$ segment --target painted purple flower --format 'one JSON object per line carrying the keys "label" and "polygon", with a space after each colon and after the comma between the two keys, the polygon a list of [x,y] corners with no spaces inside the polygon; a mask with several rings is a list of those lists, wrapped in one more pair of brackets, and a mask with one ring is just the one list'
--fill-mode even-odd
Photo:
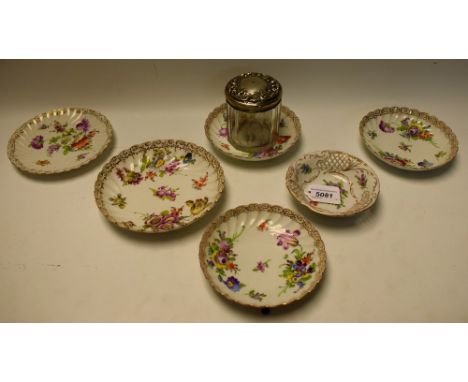
{"label": "painted purple flower", "polygon": [[419,131],[420,130],[416,127],[411,127],[413,128],[410,128],[407,132],[409,136],[414,136],[418,135]]}
{"label": "painted purple flower", "polygon": [[153,213],[148,215],[145,219],[145,228],[149,228],[155,231],[170,230],[184,218],[181,214],[183,207],[179,208],[171,207],[171,211],[164,211],[160,214]]}
{"label": "painted purple flower", "polygon": [[159,186],[157,190],[153,189],[152,188],[153,194],[161,199],[166,200],[175,201],[177,195],[176,193],[177,189],[173,189],[167,186]]}
{"label": "painted purple flower", "polygon": [[60,144],[54,144],[50,145],[47,149],[47,151],[49,156],[53,154],[54,152],[58,151],[61,146]]}
{"label": "painted purple flower", "polygon": [[278,146],[272,147],[263,151],[255,152],[252,155],[253,157],[258,158],[263,158],[272,157],[278,154],[279,150],[283,147],[280,145]]}
{"label": "painted purple flower", "polygon": [[228,129],[226,128],[220,128],[218,132],[218,135],[223,138],[227,138],[228,136]]}
{"label": "painted purple flower", "polygon": [[116,175],[120,178],[124,185],[130,184],[134,185],[138,185],[143,179],[141,173],[127,169],[128,168],[117,168],[116,173]]}
{"label": "painted purple flower", "polygon": [[[359,185],[363,188],[365,187],[367,183],[367,179],[365,174],[363,173],[362,172],[359,176],[357,175],[354,177],[356,178]],[[341,190],[340,191],[341,193]]]}
{"label": "painted purple flower", "polygon": [[292,269],[298,272],[299,272],[299,274],[296,274],[296,278],[301,276],[300,273],[306,272],[306,264],[304,264],[301,260],[297,260],[292,266]]}
{"label": "painted purple flower", "polygon": [[174,160],[170,162],[164,167],[165,171],[171,175],[177,170],[180,164],[180,161],[178,160]]}
{"label": "painted purple flower", "polygon": [[241,287],[241,285],[238,279],[232,276],[229,276],[224,282],[225,285],[231,290],[235,292],[239,291]]}
{"label": "painted purple flower", "polygon": [[224,252],[229,252],[231,249],[231,247],[227,241],[223,240],[221,242],[220,240],[219,246],[220,250]]}
{"label": "painted purple flower", "polygon": [[82,120],[75,126],[76,130],[83,131],[83,132],[87,132],[89,129],[90,124],[88,119],[84,118],[82,118]]}
{"label": "painted purple flower", "polygon": [[258,272],[259,271],[263,273],[265,272],[266,268],[270,267],[269,266],[268,264],[270,260],[265,261],[267,262],[259,261],[257,262],[256,266],[253,270],[254,272]]}
{"label": "painted purple flower", "polygon": [[392,133],[396,130],[387,123],[385,123],[382,119],[379,124],[379,129],[384,132],[387,133]]}
{"label": "painted purple flower", "polygon": [[227,252],[218,252],[214,257],[215,263],[216,263],[220,265],[226,265],[226,264],[228,261],[228,257],[226,253]]}
{"label": "painted purple flower", "polygon": [[34,137],[31,142],[30,145],[32,148],[37,149],[42,149],[44,144],[44,137],[41,135],[37,135],[39,136]]}
{"label": "painted purple flower", "polygon": [[288,246],[296,247],[299,243],[297,238],[300,234],[300,230],[294,230],[291,234],[290,230],[286,230],[285,232],[277,235],[277,245],[284,247],[282,248],[286,250],[290,247]]}
{"label": "painted purple flower", "polygon": [[401,122],[402,125],[404,126],[408,126],[409,117],[405,117],[407,118],[404,118]]}
{"label": "painted purple flower", "polygon": [[418,162],[418,166],[425,168],[432,167],[433,165],[433,163],[426,160],[426,159],[422,160],[424,161]]}
{"label": "painted purple flower", "polygon": [[263,272],[267,269],[266,268],[265,263],[264,263],[260,261],[260,262],[257,263],[256,268],[258,271]]}

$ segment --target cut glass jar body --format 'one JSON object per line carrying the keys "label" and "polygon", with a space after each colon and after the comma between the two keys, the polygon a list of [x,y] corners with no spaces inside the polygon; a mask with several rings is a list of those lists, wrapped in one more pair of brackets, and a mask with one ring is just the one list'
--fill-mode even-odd
{"label": "cut glass jar body", "polygon": [[239,150],[247,152],[256,152],[266,150],[270,148],[276,143],[280,121],[282,88],[280,83],[272,77],[262,73],[249,72],[237,76],[231,79],[227,84],[225,88],[225,92],[227,105],[227,121],[228,139],[231,144]]}
{"label": "cut glass jar body", "polygon": [[239,110],[227,103],[227,109],[228,141],[236,148],[243,151],[254,152],[265,150],[271,147],[275,144],[278,133],[280,118],[281,103],[269,110],[259,112],[245,111]]}

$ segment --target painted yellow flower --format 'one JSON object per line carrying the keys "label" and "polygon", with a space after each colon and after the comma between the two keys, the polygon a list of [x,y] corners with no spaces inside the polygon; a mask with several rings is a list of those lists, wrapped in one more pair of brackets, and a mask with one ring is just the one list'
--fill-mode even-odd
{"label": "painted yellow flower", "polygon": [[156,163],[155,167],[158,168],[165,164],[165,161],[163,159],[159,159]]}
{"label": "painted yellow flower", "polygon": [[216,251],[212,253],[212,260],[217,268],[220,269],[225,269],[228,261],[228,257],[226,253],[222,251]]}

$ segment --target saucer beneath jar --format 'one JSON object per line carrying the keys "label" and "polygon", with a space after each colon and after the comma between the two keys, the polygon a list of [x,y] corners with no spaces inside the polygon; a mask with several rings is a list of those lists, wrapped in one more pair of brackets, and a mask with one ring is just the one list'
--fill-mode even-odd
{"label": "saucer beneath jar", "polygon": [[300,138],[301,126],[299,119],[294,112],[285,106],[281,106],[281,115],[279,131],[279,135],[275,144],[272,148],[257,152],[248,152],[242,151],[232,146],[228,140],[228,134],[226,116],[226,103],[212,110],[205,123],[205,134],[213,146],[224,154],[233,158],[246,161],[261,161],[275,158],[289,151]]}

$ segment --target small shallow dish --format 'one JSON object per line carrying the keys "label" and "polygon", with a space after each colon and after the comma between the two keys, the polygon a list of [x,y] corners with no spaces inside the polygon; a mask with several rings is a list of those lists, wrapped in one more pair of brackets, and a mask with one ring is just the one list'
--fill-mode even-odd
{"label": "small shallow dish", "polygon": [[257,152],[246,152],[238,150],[229,143],[228,136],[226,108],[226,104],[223,104],[212,111],[209,115],[205,123],[205,134],[213,146],[224,154],[233,158],[246,161],[261,161],[275,158],[289,151],[296,143],[299,139],[301,134],[301,125],[299,119],[294,112],[285,106],[281,106],[281,116],[279,130],[279,135],[276,139],[276,143],[272,148]]}
{"label": "small shallow dish", "polygon": [[451,129],[441,120],[427,113],[405,107],[386,107],[369,112],[360,122],[360,135],[365,145],[377,158],[390,165],[397,168],[410,171],[426,171],[438,168],[450,162],[456,156],[458,149],[458,141]]}
{"label": "small shallow dish", "polygon": [[200,146],[179,140],[157,140],[133,146],[112,158],[99,173],[95,186],[95,197],[98,208],[108,220],[122,228],[139,232],[156,233],[176,230],[194,222],[207,213],[219,199],[224,189],[224,173],[217,159]]}
{"label": "small shallow dish", "polygon": [[289,304],[304,297],[317,286],[325,269],[326,259],[325,248],[319,233],[311,223],[301,216],[288,209],[267,204],[249,204],[232,209],[216,219],[205,232],[200,243],[199,252],[199,259],[202,270],[209,283],[216,291],[229,300],[247,306],[262,308],[270,308]]}
{"label": "small shallow dish", "polygon": [[[286,184],[289,191],[294,198],[312,211],[326,216],[341,217],[351,216],[361,212],[371,207],[377,199],[380,189],[379,179],[370,166],[360,159],[352,155],[340,151],[324,150],[305,155],[296,161],[288,168],[286,176]],[[340,204],[331,204],[313,201],[306,196],[305,188],[312,184],[339,187]]]}
{"label": "small shallow dish", "polygon": [[107,148],[112,139],[112,127],[108,119],[97,111],[85,108],[69,107],[50,111],[38,115],[26,122],[14,132],[9,141],[7,151],[10,160],[19,170],[37,174],[50,174],[66,172],[83,166],[95,159]]}

